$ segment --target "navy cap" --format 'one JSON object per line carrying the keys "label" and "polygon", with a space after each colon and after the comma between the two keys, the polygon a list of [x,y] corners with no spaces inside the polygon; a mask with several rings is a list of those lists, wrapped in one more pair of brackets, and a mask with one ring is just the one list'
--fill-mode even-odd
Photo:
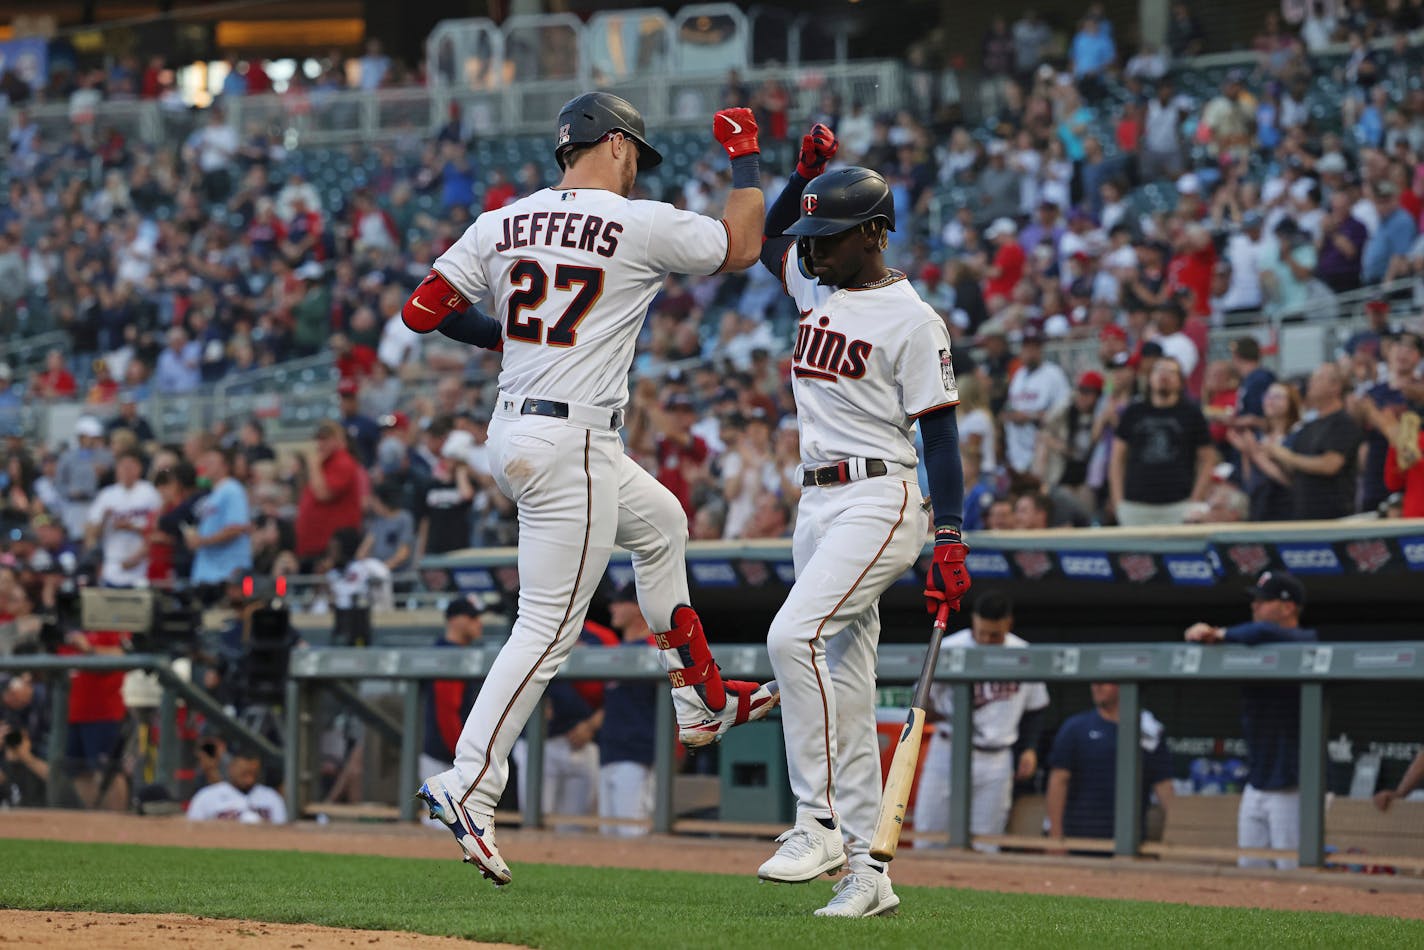
{"label": "navy cap", "polygon": [[445,616],[446,620],[461,616],[470,617],[478,617],[483,611],[482,605],[478,601],[476,595],[465,595],[454,598],[445,608]]}
{"label": "navy cap", "polygon": [[1276,600],[1288,602],[1303,606],[1305,602],[1305,590],[1303,584],[1287,571],[1268,571],[1260,575],[1255,585],[1247,589],[1247,593],[1255,600]]}
{"label": "navy cap", "polygon": [[607,599],[609,604],[618,603],[637,603],[637,598],[635,585],[631,583],[626,583],[613,586],[609,592]]}

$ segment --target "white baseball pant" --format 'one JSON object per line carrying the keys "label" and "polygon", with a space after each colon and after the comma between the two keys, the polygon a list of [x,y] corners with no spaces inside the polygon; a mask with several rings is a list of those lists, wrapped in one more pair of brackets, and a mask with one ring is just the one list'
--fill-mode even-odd
{"label": "white baseball pant", "polygon": [[[569,419],[520,414],[523,398],[500,393],[489,429],[492,474],[500,490],[518,504],[520,603],[511,634],[491,666],[458,741],[454,768],[441,777],[449,787],[466,789],[459,802],[477,815],[491,815],[508,779],[508,754],[550,681],[576,643],[590,601],[600,583],[614,544],[631,551],[640,609],[655,630],[670,630],[674,608],[690,602],[685,563],[688,519],[676,497],[625,454],[607,410],[571,405]],[[663,664],[681,668],[676,651],[663,651]]]}
{"label": "white baseball pant", "polygon": [[790,784],[797,799],[798,817],[839,818],[851,857],[867,855],[879,809],[881,781],[874,694],[876,658],[880,628],[878,597],[914,564],[926,540],[928,526],[918,485],[890,475],[827,488],[808,488],[801,497],[792,547],[797,580],[773,621],[768,636],[768,651],[780,691]]}
{"label": "white baseball pant", "polygon": [[[1238,813],[1238,846],[1242,848],[1262,848],[1299,850],[1299,794],[1297,790],[1267,791],[1258,789],[1248,784],[1244,789]],[[1242,857],[1238,859],[1238,866],[1245,868],[1270,868],[1273,862],[1266,859]],[[1278,869],[1287,870],[1297,868],[1296,859],[1277,859],[1273,865]]]}
{"label": "white baseball pant", "polygon": [[[599,813],[600,817],[649,820],[652,816],[655,790],[654,775],[651,766],[631,761],[619,761],[602,765],[600,770]],[[622,824],[600,825],[601,834],[624,837],[646,836],[648,829],[638,826]]]}
{"label": "white baseball pant", "polygon": [[[970,832],[974,835],[1002,834],[1006,827],[1012,800],[1014,767],[1012,749],[989,752],[973,750],[971,766]],[[952,791],[950,781],[951,739],[937,730],[928,745],[919,779],[913,816],[915,832],[947,832]],[[943,847],[943,843],[915,841],[915,848]],[[997,850],[984,845],[980,850]]]}

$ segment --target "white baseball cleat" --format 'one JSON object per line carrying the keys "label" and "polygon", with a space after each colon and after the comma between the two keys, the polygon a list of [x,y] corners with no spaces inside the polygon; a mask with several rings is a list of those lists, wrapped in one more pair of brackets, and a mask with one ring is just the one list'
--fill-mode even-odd
{"label": "white baseball cleat", "polygon": [[814,911],[815,916],[826,917],[870,917],[890,914],[896,911],[900,903],[898,896],[894,894],[888,874],[868,869],[856,869],[833,885],[835,895],[827,905]]}
{"label": "white baseball cleat", "polygon": [[797,824],[776,839],[780,846],[775,854],[758,868],[758,877],[763,880],[780,883],[802,883],[810,881],[822,874],[833,874],[846,864],[844,841],[839,827],[827,829],[814,818],[799,819]]}
{"label": "white baseball cleat", "polygon": [[774,690],[774,683],[760,685],[750,682],[725,680],[726,701],[722,711],[712,711],[693,687],[675,688],[673,692],[679,720],[679,740],[689,748],[703,747],[718,741],[733,727],[764,718],[779,703],[779,691]]}
{"label": "white baseball cleat", "polygon": [[498,887],[508,884],[512,878],[511,871],[501,856],[496,844],[492,816],[482,816],[479,820],[460,804],[447,787],[435,776],[426,780],[414,796],[426,805],[430,818],[441,821],[451,830],[464,853],[464,861],[471,864]]}

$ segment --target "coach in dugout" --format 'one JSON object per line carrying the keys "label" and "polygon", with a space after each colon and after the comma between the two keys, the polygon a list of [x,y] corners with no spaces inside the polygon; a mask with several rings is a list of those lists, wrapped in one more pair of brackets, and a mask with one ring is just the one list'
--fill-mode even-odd
{"label": "coach in dugout", "polygon": [[[1299,844],[1299,685],[1260,684],[1241,687],[1243,731],[1249,754],[1249,773],[1238,816],[1238,847],[1296,850]],[[1316,631],[1299,626],[1305,600],[1305,589],[1298,579],[1283,570],[1263,572],[1252,589],[1251,622],[1223,628],[1199,622],[1184,631],[1187,642],[1247,645],[1316,642]],[[1237,860],[1241,867],[1268,867],[1271,863],[1263,859],[1242,857]],[[1297,861],[1283,858],[1275,861],[1277,869],[1293,869]]]}
{"label": "coach in dugout", "polygon": [[[481,681],[466,679],[432,680],[426,688],[424,735],[421,759],[422,774],[433,774],[448,768],[454,759],[454,749],[466,718],[475,701]],[[450,601],[445,610],[445,630],[433,646],[441,648],[467,648],[479,642],[483,636],[482,606],[471,596],[460,596]]]}

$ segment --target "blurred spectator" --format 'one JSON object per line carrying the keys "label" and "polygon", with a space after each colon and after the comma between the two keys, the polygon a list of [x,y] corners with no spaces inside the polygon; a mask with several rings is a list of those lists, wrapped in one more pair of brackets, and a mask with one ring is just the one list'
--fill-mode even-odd
{"label": "blurred spectator", "polygon": [[470,539],[470,516],[476,492],[465,451],[474,441],[467,433],[454,431],[451,417],[443,416],[433,420],[425,435],[426,449],[433,459],[430,476],[423,486],[423,494],[415,509],[417,525],[414,560],[418,563],[426,554],[442,554],[468,547]]}
{"label": "blurred spectator", "polygon": [[106,424],[106,433],[110,435],[118,429],[126,429],[132,432],[140,445],[147,445],[155,441],[155,435],[150,424],[140,413],[139,400],[131,393],[124,393],[119,400],[119,412]]}
{"label": "blurred spectator", "polygon": [[1354,511],[1357,459],[1362,433],[1345,408],[1345,379],[1339,367],[1327,362],[1312,373],[1305,396],[1306,406],[1315,413],[1315,418],[1307,422],[1284,444],[1267,444],[1265,454],[1290,476],[1293,516],[1298,520],[1342,518]]}
{"label": "blurred spectator", "polygon": [[[468,679],[432,680],[422,684],[425,712],[424,745],[421,755],[422,774],[435,774],[450,768],[454,760],[454,751],[467,716],[472,708],[480,687],[480,681]],[[472,597],[462,595],[452,599],[446,607],[444,632],[433,646],[440,648],[467,648],[480,642],[484,631],[482,606]]]}
{"label": "blurred spectator", "polygon": [[315,448],[302,457],[302,468],[305,479],[301,492],[296,521],[296,554],[306,568],[325,554],[331,537],[340,528],[360,529],[362,514],[362,503],[367,483],[366,476],[345,446],[345,431],[338,423],[328,420],[318,425],[315,432]]}
{"label": "blurred spectator", "polygon": [[351,448],[353,454],[363,466],[370,466],[375,460],[376,448],[380,438],[380,427],[374,420],[361,413],[359,406],[360,384],[354,379],[343,379],[338,386],[339,404],[342,425],[346,433],[347,443]]}
{"label": "blurred spectator", "polygon": [[[1290,476],[1269,454],[1269,447],[1283,445],[1294,430],[1301,416],[1300,398],[1296,390],[1288,384],[1277,382],[1269,386],[1262,401],[1262,416],[1257,420],[1239,416],[1227,432],[1228,443],[1238,451],[1242,466],[1242,483],[1250,502],[1249,521],[1274,521],[1289,520],[1293,514]],[[1255,423],[1262,427],[1259,435],[1255,429]]]}
{"label": "blurred spectator", "polygon": [[1255,427],[1260,425],[1263,414],[1263,400],[1267,390],[1275,380],[1274,374],[1262,365],[1260,343],[1253,337],[1240,337],[1231,342],[1230,346],[1233,369],[1240,380],[1233,417],[1233,424]]}
{"label": "blurred spectator", "polygon": [[152,484],[142,478],[145,463],[136,451],[126,451],[119,455],[114,466],[115,482],[99,492],[89,510],[85,534],[85,543],[92,551],[102,539],[102,564],[98,578],[105,587],[134,587],[146,584],[148,576],[148,536],[160,513],[163,501]]}
{"label": "blurred spectator", "polygon": [[162,506],[149,535],[148,577],[151,587],[191,577],[193,555],[186,542],[183,528],[196,523],[195,504],[198,498],[195,467],[187,462],[178,462],[171,467],[158,470],[154,476],[153,483],[162,501]]}
{"label": "blurred spectator", "polygon": [[398,483],[381,483],[369,496],[364,538],[359,554],[361,558],[371,557],[380,561],[393,572],[401,570],[410,565],[415,541],[415,523],[411,512],[402,507],[404,493]]}
{"label": "blurred spectator", "polygon": [[53,400],[74,398],[77,392],[77,382],[64,364],[64,355],[60,350],[54,349],[47,352],[44,372],[36,375],[30,382],[30,392],[35,398]]}
{"label": "blurred spectator", "polygon": [[729,442],[727,450],[721,458],[721,486],[727,505],[724,537],[731,539],[746,537],[761,497],[768,496],[774,498],[780,487],[781,477],[772,458],[770,427],[764,411],[756,410],[744,420],[740,433],[734,441]]}
{"label": "blurred spectator", "polygon": [[[597,741],[600,765],[598,802],[600,817],[647,820],[652,817],[655,785],[652,767],[655,749],[655,718],[658,685],[652,681],[612,680],[604,685],[603,718]],[[654,645],[650,628],[640,611],[634,590],[629,585],[614,590],[609,599],[610,624],[620,635],[624,644]],[[601,825],[602,834],[628,837],[646,834],[646,829],[633,825]]]}
{"label": "blurred spectator", "polygon": [[283,798],[275,789],[259,783],[263,763],[256,752],[234,749],[229,752],[225,781],[206,786],[196,793],[189,804],[187,818],[191,821],[235,821],[241,824],[285,824],[288,819]]}
{"label": "blurred spectator", "polygon": [[[73,781],[74,791],[82,807],[124,811],[129,803],[129,779],[123,768],[124,726],[127,713],[122,694],[125,672],[75,672],[70,674],[70,694],[65,771]],[[121,656],[128,652],[128,634],[115,632],[70,632],[57,652],[61,655],[100,655]]]}
{"label": "blurred spectator", "polygon": [[[1242,687],[1242,726],[1250,758],[1250,772],[1238,815],[1238,847],[1295,850],[1299,847],[1299,685],[1251,685]],[[1246,645],[1313,642],[1317,639],[1315,631],[1298,626],[1305,603],[1305,587],[1290,573],[1266,571],[1252,588],[1251,622],[1224,628],[1199,622],[1185,630],[1186,641]],[[1268,867],[1270,862],[1254,858],[1240,858],[1238,864],[1243,867]],[[1293,869],[1296,865],[1295,859],[1276,859],[1277,869]]]}
{"label": "blurred spectator", "polygon": [[83,537],[90,506],[98,492],[100,485],[113,466],[113,456],[104,445],[104,433],[102,425],[92,417],[84,416],[77,421],[74,428],[77,444],[63,453],[59,458],[53,476],[54,488],[63,502],[62,518],[67,533],[74,537]]}
{"label": "blurred spectator", "polygon": [[[1115,780],[1119,714],[1119,689],[1118,684],[1097,682],[1089,684],[1094,708],[1067,718],[1055,736],[1048,760],[1049,774],[1046,805],[1049,838],[1110,838],[1114,836]],[[1148,710],[1140,711],[1140,740],[1143,751],[1141,770],[1141,798],[1142,834],[1146,833],[1148,811],[1152,794],[1169,814],[1173,799],[1172,766],[1163,725]]]}
{"label": "blurred spectator", "polygon": [[1391,181],[1383,180],[1374,182],[1371,196],[1379,224],[1365,241],[1361,258],[1361,277],[1367,283],[1376,283],[1384,279],[1394,259],[1408,255],[1417,233],[1417,222],[1399,204],[1399,188]]}
{"label": "blurred spectator", "polygon": [[171,396],[188,394],[197,390],[202,382],[200,365],[201,361],[201,346],[195,341],[191,341],[186,331],[180,327],[175,327],[168,332],[166,348],[159,354],[154,374],[154,387],[159,394]]}
{"label": "blurred spectator", "polygon": [[1026,262],[1025,250],[1017,240],[1018,227],[1010,218],[1001,218],[994,221],[985,233],[985,237],[995,248],[992,264],[986,272],[983,294],[991,309],[995,309],[1011,298],[1014,290],[1023,275]]}
{"label": "blurred spectator", "polygon": [[1216,457],[1210,441],[1207,423],[1199,407],[1186,400],[1183,392],[1184,374],[1175,360],[1164,358],[1155,362],[1149,380],[1149,397],[1126,407],[1116,428],[1110,468],[1111,501],[1119,524],[1126,526],[1144,526],[1182,523],[1189,502],[1203,499]]}
{"label": "blurred spectator", "polygon": [[1031,473],[1040,428],[1051,415],[1069,402],[1072,392],[1068,378],[1058,364],[1043,360],[1043,330],[1036,324],[1030,324],[1023,329],[1019,367],[1009,383],[1007,408],[1001,417],[1004,424],[1004,446],[1005,462],[1011,471],[1022,474]]}
{"label": "blurred spectator", "polygon": [[1405,332],[1395,337],[1388,347],[1386,362],[1388,377],[1366,388],[1361,395],[1347,400],[1353,417],[1365,433],[1365,453],[1360,472],[1360,511],[1373,511],[1393,489],[1386,486],[1386,454],[1399,421],[1409,408],[1411,388],[1414,384],[1424,347],[1418,334]]}
{"label": "blurred spectator", "polygon": [[1385,485],[1390,491],[1403,492],[1401,517],[1416,518],[1424,517],[1424,464],[1420,463],[1424,455],[1424,436],[1420,432],[1420,418],[1418,413],[1411,411],[1403,414],[1388,448],[1383,475]]}
{"label": "blurred spectator", "polygon": [[189,523],[183,527],[184,544],[193,552],[191,577],[192,583],[208,587],[214,600],[218,588],[240,573],[252,570],[253,562],[250,533],[252,528],[247,492],[233,476],[235,453],[232,448],[212,447],[200,459],[200,471],[213,487],[193,508],[197,524]]}
{"label": "blurred spectator", "polygon": [[1424,749],[1421,749],[1411,762],[1397,786],[1393,789],[1387,789],[1377,792],[1373,798],[1374,803],[1379,810],[1384,811],[1388,810],[1393,801],[1405,799],[1415,789],[1424,783]]}
{"label": "blurred spectator", "polygon": [[1071,399],[1046,417],[1039,440],[1034,472],[1046,485],[1067,490],[1088,510],[1093,510],[1096,485],[1091,483],[1089,467],[1097,442],[1095,428],[1095,410],[1103,394],[1104,380],[1100,373],[1090,370],[1081,374]]}
{"label": "blurred spectator", "polygon": [[694,514],[693,489],[707,479],[708,446],[705,440],[691,431],[696,416],[692,399],[684,393],[672,393],[663,401],[661,413],[655,413],[657,432],[655,445],[658,481],[676,496],[691,520]]}

